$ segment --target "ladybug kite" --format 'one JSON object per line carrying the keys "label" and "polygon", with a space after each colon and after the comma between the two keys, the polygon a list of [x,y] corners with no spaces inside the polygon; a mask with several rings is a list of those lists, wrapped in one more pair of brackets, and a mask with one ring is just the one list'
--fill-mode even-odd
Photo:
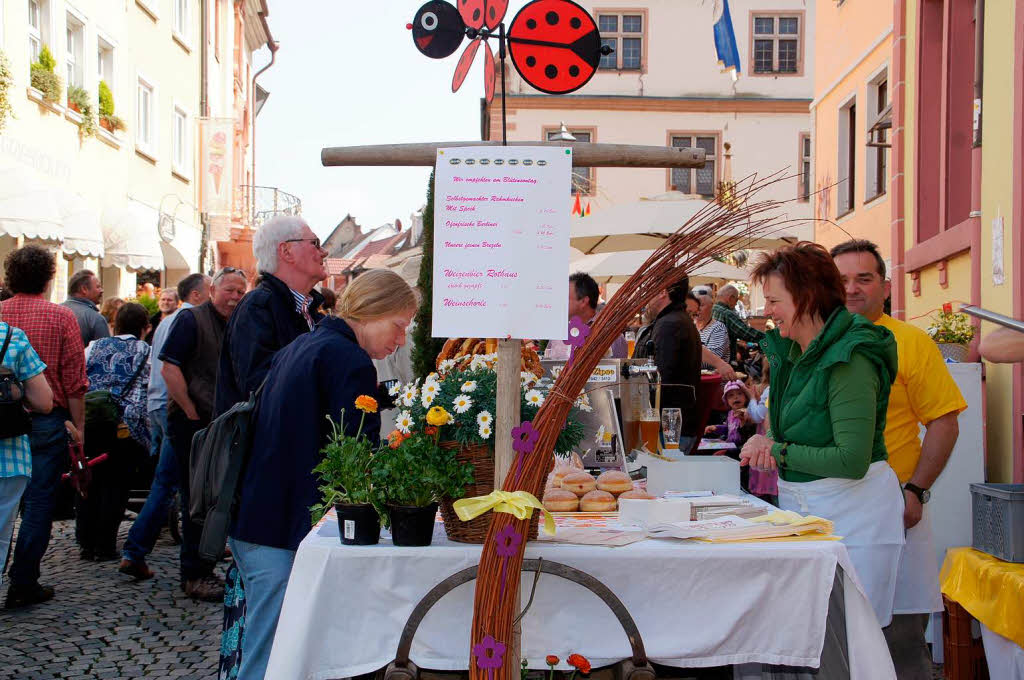
{"label": "ladybug kite", "polygon": [[571,0],[534,0],[523,7],[513,20],[506,35],[502,21],[508,9],[509,0],[457,0],[457,7],[443,0],[431,0],[418,9],[410,28],[416,48],[426,56],[437,59],[453,55],[466,35],[470,41],[459,60],[452,82],[452,92],[457,91],[464,81],[480,46],[484,47],[485,96],[488,102],[493,98],[496,72],[495,56],[486,40],[494,36],[499,42],[499,53],[503,53],[501,41],[506,41],[514,66],[526,82],[538,90],[551,94],[564,94],[577,90],[589,81],[596,71],[602,54],[610,53],[611,47],[602,47],[598,27],[586,10]]}

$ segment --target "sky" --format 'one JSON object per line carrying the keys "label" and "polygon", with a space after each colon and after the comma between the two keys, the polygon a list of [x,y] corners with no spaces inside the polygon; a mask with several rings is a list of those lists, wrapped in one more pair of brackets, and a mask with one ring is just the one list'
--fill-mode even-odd
{"label": "sky", "polygon": [[[349,213],[366,231],[398,218],[407,226],[410,214],[424,205],[430,168],[421,167],[323,167],[319,159],[322,147],[335,146],[480,139],[480,99],[483,93],[482,59],[480,53],[459,93],[450,91],[452,75],[462,48],[445,60],[432,60],[417,52],[407,27],[423,0],[270,0],[268,20],[274,39],[280,43],[275,64],[257,81],[271,93],[256,122],[257,185],[275,186],[301,198],[303,214],[315,232],[323,238]],[[506,16],[507,25],[526,0],[513,0]],[[257,69],[270,59],[266,48],[256,58]]]}

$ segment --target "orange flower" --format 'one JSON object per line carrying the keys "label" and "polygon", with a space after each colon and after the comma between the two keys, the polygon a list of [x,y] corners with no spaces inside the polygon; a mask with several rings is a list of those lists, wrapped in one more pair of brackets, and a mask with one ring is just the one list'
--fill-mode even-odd
{"label": "orange flower", "polygon": [[552,666],[552,667],[558,664],[560,661],[559,657],[552,655],[547,655],[545,660],[547,665]]}
{"label": "orange flower", "polygon": [[376,413],[378,409],[378,404],[375,398],[367,395],[359,395],[355,401],[355,407],[365,413]]}
{"label": "orange flower", "polygon": [[584,674],[589,674],[591,670],[591,664],[586,658],[579,654],[570,654],[566,662]]}
{"label": "orange flower", "polygon": [[427,426],[424,430],[425,435],[433,436],[437,434],[438,430],[437,426]]}
{"label": "orange flower", "polygon": [[407,435],[403,435],[400,431],[394,430],[388,434],[387,439],[390,449],[397,449],[400,445],[407,437]]}

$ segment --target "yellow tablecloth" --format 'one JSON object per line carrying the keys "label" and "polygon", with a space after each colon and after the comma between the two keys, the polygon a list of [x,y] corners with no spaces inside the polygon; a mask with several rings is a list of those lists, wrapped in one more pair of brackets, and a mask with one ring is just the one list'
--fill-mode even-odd
{"label": "yellow tablecloth", "polygon": [[972,615],[991,630],[1009,639],[1024,649],[1024,565],[1006,562],[971,548],[951,548],[947,553],[940,576],[941,592],[959,604]]}

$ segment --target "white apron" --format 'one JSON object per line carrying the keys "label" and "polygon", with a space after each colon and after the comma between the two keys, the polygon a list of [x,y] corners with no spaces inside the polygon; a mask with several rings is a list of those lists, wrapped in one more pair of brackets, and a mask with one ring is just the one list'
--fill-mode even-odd
{"label": "white apron", "polygon": [[881,627],[887,626],[891,621],[899,561],[905,540],[903,523],[904,501],[898,478],[885,460],[871,463],[864,479],[827,478],[809,482],[787,482],[779,479],[779,504],[782,509],[823,517],[833,522],[836,534],[842,537],[856,571],[855,577],[871,604]]}
{"label": "white apron", "polygon": [[906,531],[906,540],[899,566],[893,614],[925,614],[943,611],[939,582],[939,563],[934,543],[930,517],[929,504],[924,504],[922,518],[918,524]]}

